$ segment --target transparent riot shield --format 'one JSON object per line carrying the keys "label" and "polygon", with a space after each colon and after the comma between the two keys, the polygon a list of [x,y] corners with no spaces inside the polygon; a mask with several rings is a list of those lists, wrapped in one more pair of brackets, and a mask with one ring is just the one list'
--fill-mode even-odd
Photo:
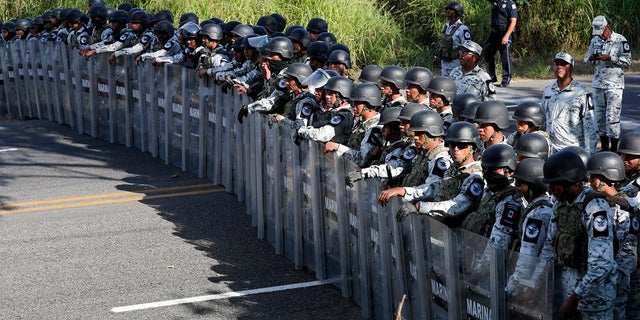
{"label": "transparent riot shield", "polygon": [[185,147],[189,132],[188,123],[186,123],[188,112],[188,102],[184,101],[187,89],[187,81],[185,72],[185,68],[179,65],[170,64],[166,66],[168,71],[167,78],[170,88],[168,93],[171,98],[171,108],[165,112],[171,117],[171,124],[168,128],[170,132],[168,136],[170,140],[169,143],[169,155],[170,163],[186,171],[186,152]]}
{"label": "transparent riot shield", "polygon": [[109,71],[112,67],[105,58],[101,58],[100,55],[96,55],[91,58],[95,63],[95,70],[97,90],[96,108],[97,136],[103,140],[110,140],[111,134],[111,102],[114,98],[110,89]]}
{"label": "transparent riot shield", "polygon": [[62,93],[61,82],[59,76],[60,69],[62,64],[62,58],[59,48],[62,44],[55,42],[47,42],[45,45],[45,56],[42,60],[47,62],[46,77],[47,78],[45,82],[49,84],[50,100],[51,107],[54,115],[52,120],[56,121],[60,124],[64,124],[64,114],[62,104]]}
{"label": "transparent riot shield", "polygon": [[[458,237],[445,225],[434,219],[423,216],[414,219],[420,226],[421,232],[424,248],[418,255],[422,254],[424,260],[416,260],[416,265],[421,267],[412,276],[420,279],[421,273],[428,276],[426,288],[418,288],[420,294],[426,293],[429,303],[427,307],[430,312],[429,318],[460,319],[460,302],[461,294],[459,289],[460,285],[459,242]],[[422,269],[423,265],[427,269]]]}
{"label": "transparent riot shield", "polygon": [[[363,181],[354,183],[353,187],[346,187],[347,212],[349,217],[349,230],[348,234],[350,269],[352,282],[351,285],[353,297],[356,302],[361,308],[363,317],[367,318],[371,317],[372,302],[371,299],[371,281],[369,273],[369,260],[368,256],[369,252],[368,248],[371,244],[370,233],[371,228],[370,217],[370,208],[369,197],[361,196],[368,194],[367,187],[370,185]],[[344,162],[346,174],[360,169],[354,162],[345,160]]]}
{"label": "transparent riot shield", "polygon": [[10,45],[6,47],[6,70],[7,77],[5,80],[5,85],[6,89],[8,113],[11,118],[16,117],[20,119],[24,116],[20,105],[19,93],[18,86],[18,76],[17,72],[18,68],[16,62],[16,50],[14,46]]}
{"label": "transparent riot shield", "polygon": [[51,93],[46,78],[47,63],[44,59],[46,52],[45,44],[39,41],[30,41],[31,50],[32,54],[35,72],[35,76],[34,91],[37,95],[39,110],[40,114],[40,118],[52,121],[54,120],[53,113],[50,102],[50,97]]}
{"label": "transparent riot shield", "polygon": [[196,108],[197,108],[198,138],[198,147],[197,151],[198,163],[198,169],[197,173],[199,178],[204,178],[207,174],[206,168],[207,168],[208,151],[207,147],[208,137],[208,125],[209,107],[211,86],[209,83],[208,78],[200,78],[195,85],[195,95],[194,99],[197,99],[197,103]]}
{"label": "transparent riot shield", "polygon": [[410,301],[409,309],[412,319],[426,319],[430,317],[429,304],[429,298],[427,287],[428,282],[427,263],[427,243],[423,237],[424,231],[427,227],[425,216],[413,214],[409,216],[407,220],[403,222],[404,236],[403,241],[405,268],[405,276],[407,283],[407,301]]}
{"label": "transparent riot shield", "polygon": [[222,112],[222,130],[223,134],[222,152],[222,182],[226,189],[230,192],[233,190],[233,167],[235,164],[233,163],[234,143],[233,127],[236,120],[234,109],[234,93],[232,88],[227,93],[223,94],[223,98],[221,106]]}
{"label": "transparent riot shield", "polygon": [[[281,159],[280,148],[280,126],[276,125],[267,125],[264,132],[265,140],[265,147],[263,160],[264,164],[263,171],[265,175],[263,189],[265,207],[264,214],[263,225],[258,224],[258,228],[266,231],[266,240],[276,249],[276,253],[281,253],[282,245],[280,236],[282,219],[282,193],[280,187],[282,183],[282,178],[280,174],[280,164]],[[267,122],[267,117],[261,117],[263,122]]]}
{"label": "transparent riot shield", "polygon": [[144,101],[146,94],[145,86],[141,85],[139,72],[144,74],[144,67],[135,65],[135,57],[131,56],[123,56],[123,63],[127,73],[125,89],[129,94],[129,98],[128,102],[130,106],[131,122],[132,145],[143,152],[147,151],[147,132],[146,113],[144,107],[145,102]]}
{"label": "transparent riot shield", "polygon": [[[401,209],[403,204],[402,199],[395,197],[387,206],[383,208],[383,214],[386,218],[387,229],[389,233],[389,241],[387,243],[389,247],[389,252],[390,256],[388,268],[392,276],[391,280],[392,295],[392,299],[394,310],[397,310],[403,298],[408,292],[406,271],[404,253],[404,243],[407,242],[410,235],[409,228],[406,224],[398,224],[395,218],[396,212]],[[407,300],[401,311],[402,317],[407,318],[411,316],[411,301]]]}
{"label": "transparent riot shield", "polygon": [[186,130],[183,141],[183,154],[186,159],[182,162],[186,164],[186,170],[195,174],[199,174],[200,168],[200,142],[201,138],[200,127],[200,113],[198,92],[199,82],[196,72],[193,69],[183,68],[185,87],[183,91],[183,103],[184,109],[183,120],[186,126]]}
{"label": "transparent riot shield", "polygon": [[[171,148],[170,144],[172,140],[171,134],[174,134],[173,125],[173,97],[178,85],[180,85],[180,82],[175,83],[171,65],[165,64],[163,65],[155,66],[161,73],[161,80],[160,84],[156,90],[158,90],[158,132],[158,153],[160,158],[163,159],[166,164],[171,164],[170,152]],[[179,132],[181,135],[181,127]]]}
{"label": "transparent riot shield", "polygon": [[539,319],[552,319],[553,287],[553,264],[550,262],[535,256],[531,256],[517,252],[511,251],[508,256],[508,270],[506,302],[506,315],[508,319],[526,319],[530,320]]}
{"label": "transparent riot shield", "polygon": [[281,173],[283,181],[282,198],[283,228],[283,244],[284,254],[292,261],[296,262],[297,245],[299,244],[296,234],[296,220],[295,216],[299,214],[294,203],[299,195],[296,191],[300,189],[299,184],[294,184],[300,180],[294,182],[294,172],[299,170],[299,161],[298,157],[297,148],[293,142],[292,138],[295,131],[290,122],[286,120],[281,122],[280,135],[279,137],[281,149]]}
{"label": "transparent riot shield", "polygon": [[32,99],[32,103],[31,107],[32,111],[32,116],[41,120],[43,115],[42,110],[44,92],[39,89],[41,84],[38,73],[39,65],[40,64],[39,41],[26,41],[25,45],[26,63],[27,91]]}
{"label": "transparent riot shield", "polygon": [[8,78],[8,49],[4,46],[0,46],[0,116],[5,116],[8,118],[12,118],[12,114],[8,99],[8,93],[7,95],[9,79]]}
{"label": "transparent riot shield", "polygon": [[60,45],[59,47],[61,59],[60,71],[59,75],[60,79],[60,85],[62,106],[64,117],[64,122],[75,129],[77,125],[75,115],[75,101],[73,93],[72,74],[68,51],[66,45]]}
{"label": "transparent riot shield", "polygon": [[[129,110],[130,110],[129,97],[130,92],[127,92],[125,87],[127,83],[127,73],[123,59],[116,59],[113,70],[113,78],[115,86],[114,105],[115,116],[114,121],[115,137],[115,141],[122,145],[131,146],[131,118]],[[99,57],[103,59],[107,57]]]}
{"label": "transparent riot shield", "polygon": [[495,248],[488,238],[464,230],[460,230],[461,247],[462,255],[461,263],[463,287],[463,307],[465,318],[470,319],[505,319],[505,297],[504,292],[505,288],[506,266],[504,251]]}
{"label": "transparent riot shield", "polygon": [[320,150],[318,144],[305,139],[299,144],[301,159],[303,198],[302,204],[303,218],[302,222],[303,232],[303,250],[304,264],[311,270],[315,272],[317,278],[321,280],[325,280],[324,261],[324,250],[322,234],[323,230],[321,217],[323,212],[323,201],[320,186],[320,179],[319,160]]}
{"label": "transparent riot shield", "polygon": [[[77,131],[82,134],[91,134],[91,118],[89,92],[89,63],[85,58],[71,52],[69,59],[71,66],[70,72],[72,87],[72,101],[74,101],[74,113],[76,117]],[[95,58],[106,58],[101,56]]]}
{"label": "transparent riot shield", "polygon": [[145,77],[144,79],[146,94],[145,98],[147,115],[148,139],[148,151],[155,157],[159,157],[160,148],[159,145],[160,125],[161,121],[160,117],[161,113],[161,109],[164,105],[164,77],[162,68],[153,66],[151,62],[149,60],[141,62]]}
{"label": "transparent riot shield", "polygon": [[25,54],[26,51],[24,41],[16,41],[8,45],[11,51],[12,59],[16,73],[16,96],[18,103],[18,114],[21,120],[26,117],[33,118],[32,108],[31,110],[32,100],[28,90],[29,86],[27,84],[27,74],[26,66],[27,60]]}
{"label": "transparent riot shield", "polygon": [[[254,209],[250,212],[253,226],[263,225],[264,212],[266,204],[264,200],[263,193],[264,180],[266,180],[266,172],[264,172],[263,168],[265,145],[266,141],[264,133],[266,129],[262,128],[266,125],[262,118],[257,116],[253,117],[249,117],[249,127],[252,133],[251,133],[254,149],[255,161],[252,167],[252,171],[254,175],[251,180],[254,185],[254,190],[253,197]],[[263,240],[264,237],[264,229],[258,228],[258,237]],[[221,162],[221,158],[217,161]]]}
{"label": "transparent riot shield", "polygon": [[371,279],[371,285],[373,304],[373,311],[375,319],[385,319],[390,317],[394,314],[391,283],[390,258],[391,260],[389,242],[391,233],[388,227],[386,212],[377,202],[377,198],[381,190],[379,181],[372,179],[368,179],[361,182],[367,184],[366,192],[363,196],[367,198],[371,244],[368,248],[368,254]]}

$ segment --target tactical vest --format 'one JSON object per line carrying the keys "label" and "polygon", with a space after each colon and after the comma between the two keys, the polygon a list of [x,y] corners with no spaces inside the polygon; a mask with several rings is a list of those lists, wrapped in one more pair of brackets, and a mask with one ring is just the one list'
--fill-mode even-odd
{"label": "tactical vest", "polygon": [[92,30],[90,32],[90,44],[101,42],[102,40],[101,36],[103,31],[105,31],[108,27],[108,26],[105,22],[105,24],[98,26],[94,26]]}
{"label": "tactical vest", "polygon": [[519,252],[521,246],[522,234],[523,234],[522,223],[527,215],[531,212],[537,208],[544,206],[552,207],[552,203],[546,199],[545,200],[541,200],[534,203],[531,206],[527,207],[521,216],[519,221],[517,230],[515,232],[514,236],[512,240],[511,250],[515,252]]}
{"label": "tactical vest", "polygon": [[360,120],[357,125],[356,125],[352,131],[348,141],[347,146],[348,147],[353,150],[360,150],[360,146],[363,139],[366,133],[366,129],[364,125],[363,121]]}
{"label": "tactical vest", "polygon": [[442,60],[447,61],[451,61],[459,58],[459,53],[457,49],[458,48],[454,48],[453,41],[453,37],[458,29],[464,24],[460,23],[453,28],[449,34],[446,34],[447,25],[443,26],[442,32],[442,37],[440,38],[439,45],[436,52],[437,56]]}
{"label": "tactical vest", "polygon": [[584,200],[578,203],[572,204],[564,203],[558,203],[556,210],[556,214],[552,221],[556,222],[557,231],[554,237],[554,246],[556,254],[556,260],[561,265],[580,270],[584,272],[587,268],[588,248],[588,240],[586,231],[583,226],[581,216],[587,204],[595,198],[604,198],[604,194],[597,191],[589,190],[586,194]]}
{"label": "tactical vest", "polygon": [[429,173],[428,170],[429,162],[434,159],[440,153],[448,149],[444,145],[440,144],[425,154],[419,154],[417,159],[412,165],[410,172],[405,175],[402,180],[402,186],[416,186],[422,184],[427,178]]}
{"label": "tactical vest", "polygon": [[498,203],[505,198],[514,194],[515,194],[515,186],[509,185],[503,189],[496,192],[485,192],[476,211],[469,214],[462,222],[462,228],[468,231],[470,231],[488,238],[490,236],[492,228],[496,221],[496,207]]}
{"label": "tactical vest", "polygon": [[292,99],[287,101],[284,106],[284,109],[282,115],[293,121],[297,120],[296,119],[296,111],[297,105],[302,99],[315,96],[312,93],[308,92],[303,92],[302,94],[298,94],[297,96]]}
{"label": "tactical vest", "polygon": [[434,200],[435,202],[442,201],[450,200],[454,198],[460,192],[460,188],[464,180],[469,177],[472,173],[481,172],[482,170],[479,164],[467,167],[462,170],[459,168],[450,168],[448,172],[451,174],[445,174],[445,176],[441,182],[438,192]]}

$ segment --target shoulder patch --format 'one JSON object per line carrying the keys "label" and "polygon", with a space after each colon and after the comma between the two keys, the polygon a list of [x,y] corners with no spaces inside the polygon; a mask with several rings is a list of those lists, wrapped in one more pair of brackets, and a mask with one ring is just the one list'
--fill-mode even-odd
{"label": "shoulder patch", "polygon": [[517,229],[517,225],[519,221],[520,217],[521,207],[516,204],[511,202],[507,202],[503,209],[502,216],[500,222],[503,226],[508,227],[512,229]]}
{"label": "shoulder patch", "polygon": [[599,211],[594,214],[593,223],[593,236],[596,237],[605,237],[609,235],[608,228],[608,224],[607,213],[604,211]]}
{"label": "shoulder patch", "polygon": [[623,49],[623,53],[629,53],[630,51],[630,47],[627,41],[625,41],[622,43]]}
{"label": "shoulder patch", "polygon": [[278,85],[279,88],[284,89],[286,88],[286,78],[283,77],[283,78],[279,80]]}
{"label": "shoulder patch", "polygon": [[586,98],[587,110],[592,110],[594,109],[592,97],[590,93],[588,93]]}
{"label": "shoulder patch", "polygon": [[306,104],[302,106],[301,115],[306,118],[307,117],[309,117],[312,113],[313,110],[312,107]]}
{"label": "shoulder patch", "polygon": [[125,41],[127,39],[127,35],[126,34],[122,34],[119,39],[119,41]]}
{"label": "shoulder patch", "polygon": [[542,227],[542,221],[538,219],[534,219],[532,218],[527,220],[526,226],[524,228],[523,237],[523,241],[526,242],[533,243],[537,243],[539,239]]}
{"label": "shoulder patch", "polygon": [[87,37],[85,36],[81,36],[79,40],[79,43],[82,45],[86,45],[87,43]]}
{"label": "shoulder patch", "polygon": [[417,151],[414,146],[405,150],[402,155],[402,159],[406,161],[410,161],[414,159],[415,158],[417,154]]}
{"label": "shoulder patch", "polygon": [[475,178],[471,183],[468,188],[466,192],[466,194],[469,198],[476,199],[477,199],[482,195],[484,187],[484,183],[482,179]]}
{"label": "shoulder patch", "polygon": [[437,158],[435,164],[431,173],[439,177],[443,177],[445,172],[448,168],[448,164],[445,160],[444,158]]}
{"label": "shoulder patch", "polygon": [[336,126],[340,124],[345,118],[344,116],[340,114],[335,114],[330,120],[330,124],[335,127]]}
{"label": "shoulder patch", "polygon": [[172,48],[173,44],[170,40],[169,42],[165,43],[164,48],[164,49],[168,49]]}
{"label": "shoulder patch", "polygon": [[471,39],[471,35],[469,30],[465,30],[463,36],[465,40],[469,40]]}
{"label": "shoulder patch", "polygon": [[141,38],[140,43],[145,44],[145,45],[150,42],[150,38],[149,35],[143,35]]}
{"label": "shoulder patch", "polygon": [[638,217],[635,216],[631,218],[630,228],[629,233],[636,235],[638,235],[640,231],[640,221]]}

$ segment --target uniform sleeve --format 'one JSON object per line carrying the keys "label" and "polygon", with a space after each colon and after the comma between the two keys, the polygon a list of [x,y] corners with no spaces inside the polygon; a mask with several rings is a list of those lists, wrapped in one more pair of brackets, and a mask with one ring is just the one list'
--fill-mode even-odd
{"label": "uniform sleeve", "polygon": [[617,50],[617,54],[611,57],[611,62],[619,67],[625,68],[630,66],[632,61],[631,57],[631,53],[630,46],[628,42],[625,38],[621,36],[620,40],[617,44],[618,46]]}
{"label": "uniform sleeve", "polygon": [[430,161],[428,167],[428,175],[423,184],[413,187],[409,186],[405,188],[405,194],[404,199],[410,202],[418,198],[433,199],[436,195],[445,173],[449,168],[451,164],[451,159],[445,156],[441,156]]}
{"label": "uniform sleeve", "polygon": [[592,154],[597,151],[596,146],[599,140],[599,136],[597,131],[597,127],[593,111],[593,104],[591,94],[586,94],[585,99],[583,110],[583,140],[585,145],[585,149]]}
{"label": "uniform sleeve", "polygon": [[578,282],[574,291],[579,297],[591,296],[591,294],[598,286],[602,285],[611,274],[616,271],[617,266],[615,262],[613,248],[614,226],[612,213],[608,204],[602,199],[593,199],[586,207],[583,217],[583,224],[587,233],[588,239],[587,252],[587,269],[585,274]]}
{"label": "uniform sleeve", "polygon": [[459,216],[469,211],[477,201],[479,201],[482,196],[484,187],[484,179],[478,174],[473,174],[464,180],[459,192],[453,199],[449,200],[434,202],[420,202],[420,208],[419,213],[426,214],[436,217],[444,217],[448,216],[455,217]]}
{"label": "uniform sleeve", "polygon": [[333,126],[329,125],[326,125],[319,128],[307,127],[301,127],[298,131],[299,134],[304,137],[315,141],[326,142],[330,140],[335,136],[335,131]]}

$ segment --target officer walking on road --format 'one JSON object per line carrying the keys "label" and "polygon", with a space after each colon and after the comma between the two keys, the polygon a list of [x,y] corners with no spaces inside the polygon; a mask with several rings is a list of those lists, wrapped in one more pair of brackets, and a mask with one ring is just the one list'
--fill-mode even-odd
{"label": "officer walking on road", "polygon": [[612,31],[605,17],[601,15],[594,18],[592,24],[593,28],[592,37],[588,51],[584,59],[584,63],[589,63],[595,66],[594,76],[592,81],[595,116],[601,143],[601,151],[616,151],[620,135],[620,117],[624,84],[624,69],[631,65],[631,52],[629,44],[624,36]]}
{"label": "officer walking on road", "polygon": [[491,16],[491,32],[485,44],[485,60],[487,64],[487,71],[491,77],[493,82],[497,82],[495,55],[499,50],[502,64],[502,82],[497,86],[506,87],[510,84],[512,73],[512,68],[510,54],[510,47],[512,43],[512,33],[514,32],[518,16],[518,11],[514,0],[486,0],[492,3]]}

